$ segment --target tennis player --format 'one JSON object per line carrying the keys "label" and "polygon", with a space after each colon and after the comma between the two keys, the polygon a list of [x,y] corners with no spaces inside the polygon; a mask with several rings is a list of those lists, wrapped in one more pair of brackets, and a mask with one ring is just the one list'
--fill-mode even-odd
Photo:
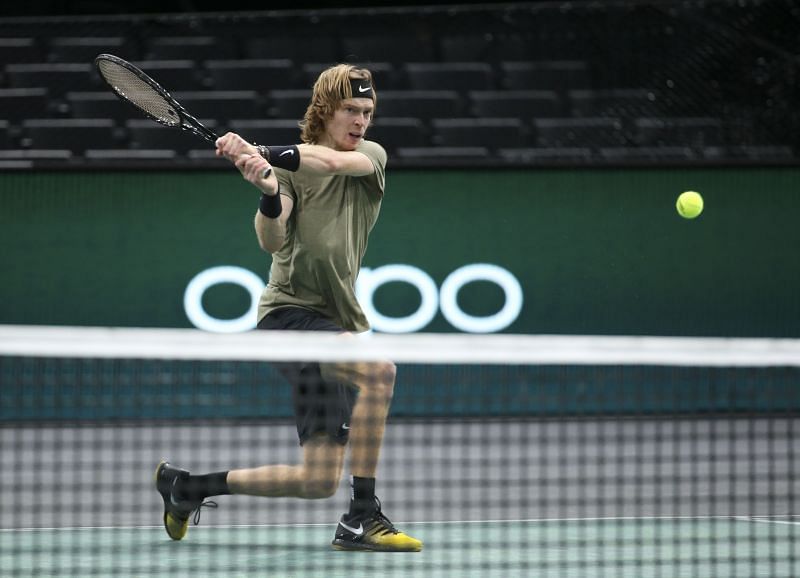
{"label": "tennis player", "polygon": [[[254,221],[259,246],[273,255],[270,278],[260,300],[258,329],[265,330],[311,330],[352,334],[369,330],[368,322],[355,296],[355,284],[370,232],[376,222],[384,193],[386,153],[379,144],[364,139],[377,103],[370,71],[341,63],[322,72],[314,85],[310,103],[301,124],[301,145],[257,146],[230,132],[217,140],[217,154],[233,162],[245,178],[263,193]],[[398,530],[383,513],[375,491],[375,481],[384,431],[395,382],[395,365],[390,362],[347,364],[280,364],[281,371],[292,385],[297,430],[303,455],[300,465],[268,465],[252,469],[239,469],[197,476],[163,461],[156,470],[156,486],[164,501],[164,524],[169,537],[179,541],[187,533],[189,517],[198,515],[208,496],[231,494],[312,499],[327,498],[336,492],[343,472],[346,448],[350,446],[351,499],[349,509],[340,519],[332,545],[340,550],[420,551],[422,542]]]}

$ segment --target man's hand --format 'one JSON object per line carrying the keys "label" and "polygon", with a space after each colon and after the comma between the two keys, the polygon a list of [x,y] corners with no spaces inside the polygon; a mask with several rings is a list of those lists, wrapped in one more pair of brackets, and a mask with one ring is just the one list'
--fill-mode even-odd
{"label": "man's hand", "polygon": [[216,140],[216,156],[222,156],[234,163],[246,180],[255,186],[264,193],[270,195],[276,194],[278,190],[278,183],[271,166],[258,152],[256,146],[249,143],[237,134],[230,132]]}
{"label": "man's hand", "polygon": [[241,153],[234,163],[247,181],[254,185],[267,195],[275,195],[278,191],[278,182],[270,164],[262,157],[258,154],[250,155],[246,153]]}
{"label": "man's hand", "polygon": [[258,151],[255,145],[248,142],[236,133],[229,132],[216,140],[216,156],[223,156],[234,163],[242,154],[253,155],[258,155]]}

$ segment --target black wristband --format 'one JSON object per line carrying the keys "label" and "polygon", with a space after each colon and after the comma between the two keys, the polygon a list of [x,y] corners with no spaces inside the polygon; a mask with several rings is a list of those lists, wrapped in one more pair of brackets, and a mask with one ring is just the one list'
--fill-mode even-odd
{"label": "black wristband", "polygon": [[259,211],[266,217],[272,219],[279,217],[282,212],[282,205],[280,197],[280,186],[275,195],[269,195],[262,193],[259,204]]}
{"label": "black wristband", "polygon": [[296,145],[282,146],[267,146],[259,145],[257,148],[262,157],[269,162],[273,166],[285,169],[294,172],[299,169],[300,159],[299,149]]}

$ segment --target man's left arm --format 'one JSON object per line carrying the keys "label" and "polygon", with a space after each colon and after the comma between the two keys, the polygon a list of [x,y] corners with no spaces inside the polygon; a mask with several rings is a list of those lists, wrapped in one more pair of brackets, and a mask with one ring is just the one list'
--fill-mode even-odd
{"label": "man's left arm", "polygon": [[334,175],[363,176],[372,174],[376,171],[373,162],[368,156],[358,151],[338,151],[324,146],[309,144],[302,144],[297,146],[300,157],[300,169],[319,175]]}

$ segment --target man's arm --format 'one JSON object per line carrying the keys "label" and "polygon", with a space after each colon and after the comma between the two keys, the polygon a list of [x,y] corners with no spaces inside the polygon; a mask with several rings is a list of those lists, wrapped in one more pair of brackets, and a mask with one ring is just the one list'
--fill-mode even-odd
{"label": "man's arm", "polygon": [[276,177],[268,162],[258,154],[252,155],[242,153],[235,163],[245,179],[259,189],[262,194],[261,206],[256,213],[254,225],[260,248],[270,253],[274,253],[282,247],[286,236],[287,222],[293,209],[293,201],[291,197],[280,194],[280,187]]}
{"label": "man's arm", "polygon": [[282,208],[281,213],[277,218],[269,218],[263,214],[260,209],[256,212],[254,225],[259,244],[263,250],[272,254],[278,251],[282,246],[286,237],[287,221],[293,209],[293,200],[288,195],[280,195]]}
{"label": "man's arm", "polygon": [[308,144],[300,144],[298,148],[300,155],[300,165],[302,169],[320,175],[333,174],[337,175],[362,176],[375,173],[375,168],[370,158],[358,151],[338,151],[324,146]]}
{"label": "man's arm", "polygon": [[[285,153],[299,155],[299,168],[318,175],[337,175],[360,176],[372,174],[376,171],[371,160],[365,154],[355,151],[338,151],[321,145],[301,144],[296,146],[297,152],[285,150],[295,147],[279,147]],[[258,155],[259,151],[256,146],[246,141],[237,134],[228,132],[217,140],[217,156],[224,156],[230,160],[234,161],[244,155]],[[282,166],[277,159],[271,159],[275,166]]]}

